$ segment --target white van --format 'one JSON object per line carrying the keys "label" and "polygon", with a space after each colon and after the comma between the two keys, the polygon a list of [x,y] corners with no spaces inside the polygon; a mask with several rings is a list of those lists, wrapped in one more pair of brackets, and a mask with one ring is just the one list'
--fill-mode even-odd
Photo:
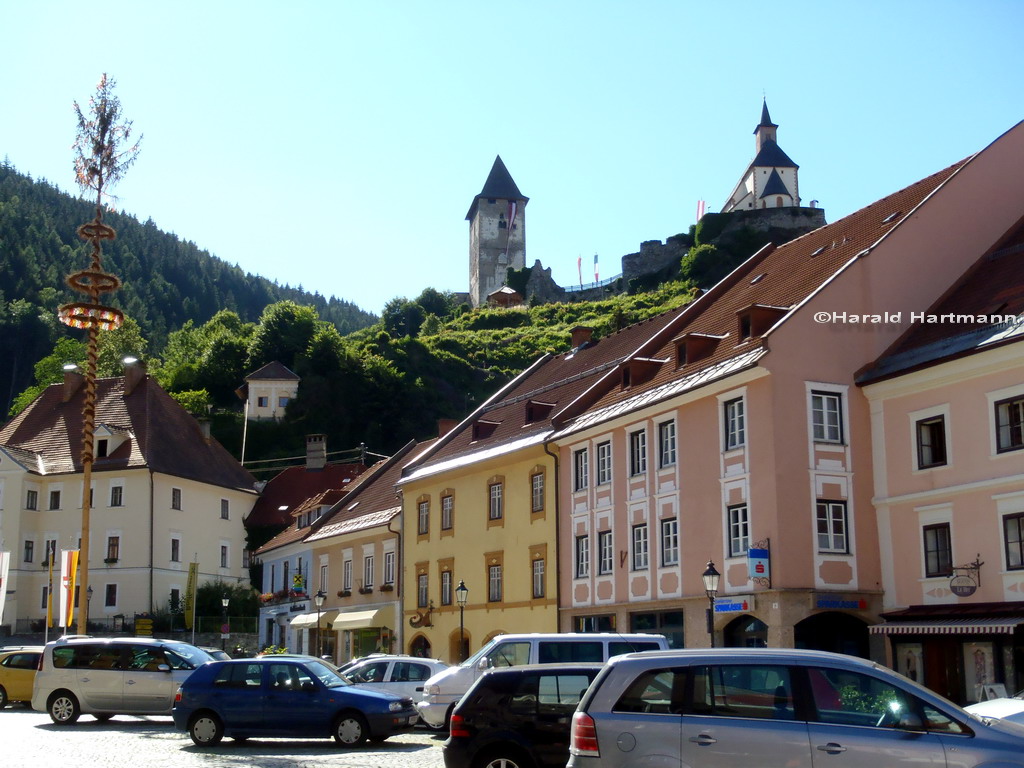
{"label": "white van", "polygon": [[428,679],[424,685],[424,699],[415,704],[426,725],[436,729],[445,728],[455,705],[485,670],[496,667],[552,663],[603,663],[613,656],[634,652],[669,649],[667,639],[662,635],[646,634],[587,633],[500,634],[460,665],[450,667]]}
{"label": "white van", "polygon": [[32,709],[47,711],[55,724],[72,724],[84,713],[91,714],[104,721],[116,714],[170,714],[177,689],[195,668],[213,659],[210,655],[196,647],[183,642],[145,638],[97,638],[77,636],[73,638],[61,638],[46,644],[33,685]]}

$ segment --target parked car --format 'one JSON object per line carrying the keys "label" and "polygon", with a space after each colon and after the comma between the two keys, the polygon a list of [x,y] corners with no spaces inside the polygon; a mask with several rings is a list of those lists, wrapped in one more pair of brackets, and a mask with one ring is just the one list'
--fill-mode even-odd
{"label": "parked car", "polygon": [[43,646],[18,646],[0,648],[0,709],[5,708],[9,703],[16,702],[28,703],[31,699],[33,683],[41,654],[43,650]]}
{"label": "parked car", "polygon": [[1000,697],[979,702],[965,707],[966,711],[984,718],[993,718],[1006,720],[1024,725],[1024,689],[1011,697]]}
{"label": "parked car", "polygon": [[303,662],[318,661],[325,665],[337,674],[339,671],[339,667],[329,660],[306,654],[289,653],[279,654],[268,654],[260,653],[255,657],[260,659],[265,658],[280,659],[289,659]]}
{"label": "parked car", "polygon": [[614,655],[632,652],[668,648],[667,640],[663,635],[603,633],[535,633],[498,635],[462,664],[449,667],[425,681],[423,699],[418,701],[416,706],[425,724],[434,729],[444,729],[455,705],[483,672],[490,668],[540,663],[602,663]]}
{"label": "parked car", "polygon": [[147,638],[93,638],[79,637],[59,639],[46,644],[34,682],[31,701],[33,709],[47,711],[55,724],[73,724],[83,712],[93,715],[103,721],[117,714],[170,714],[176,690],[197,667],[211,660],[209,654],[185,642]]}
{"label": "parked car", "polygon": [[493,669],[483,674],[457,704],[450,718],[450,733],[442,748],[446,768],[565,768],[569,755],[570,721],[579,701],[603,665],[565,664],[545,664]]}
{"label": "parked car", "polygon": [[176,697],[172,713],[176,728],[187,731],[195,744],[203,747],[215,745],[225,736],[240,739],[258,736],[277,737],[332,737],[342,746],[356,746],[368,739],[377,742],[412,728],[418,718],[411,699],[358,688],[349,683],[320,660],[301,661],[269,655],[261,658],[211,662],[198,669],[181,687]]}
{"label": "parked car", "polygon": [[389,655],[365,659],[344,671],[344,675],[359,687],[386,692],[415,699],[421,698],[425,682],[434,675],[446,669],[448,665],[438,660],[412,656],[398,655]]}
{"label": "parked car", "polygon": [[627,655],[613,659],[591,685],[573,716],[569,768],[618,768],[627,766],[734,765],[832,765],[850,768],[916,766],[1024,766],[1024,726],[975,717],[935,693],[879,664],[853,657],[816,651],[738,648],[717,650],[695,649]]}
{"label": "parked car", "polygon": [[226,660],[232,658],[227,652],[222,649],[211,647],[202,647],[201,645],[200,649],[207,653],[213,660]]}

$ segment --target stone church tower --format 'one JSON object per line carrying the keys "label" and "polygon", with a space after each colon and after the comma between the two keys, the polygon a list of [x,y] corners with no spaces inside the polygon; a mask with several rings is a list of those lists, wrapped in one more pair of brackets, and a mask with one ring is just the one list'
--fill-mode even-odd
{"label": "stone church tower", "polygon": [[522,195],[499,155],[494,163],[481,192],[475,197],[466,218],[470,223],[470,300],[473,307],[487,305],[488,295],[504,286],[507,269],[523,269],[525,265],[525,208],[529,198]]}
{"label": "stone church tower", "polygon": [[736,211],[767,208],[800,207],[798,179],[798,167],[777,144],[777,126],[771,120],[765,100],[760,121],[754,132],[756,139],[756,155],[720,212],[727,213]]}

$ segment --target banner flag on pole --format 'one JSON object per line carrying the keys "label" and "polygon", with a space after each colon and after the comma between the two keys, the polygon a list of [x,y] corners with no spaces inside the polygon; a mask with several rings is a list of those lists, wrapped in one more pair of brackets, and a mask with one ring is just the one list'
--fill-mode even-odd
{"label": "banner flag on pole", "polygon": [[47,542],[48,574],[47,599],[46,604],[47,613],[46,622],[46,628],[54,627],[53,593],[54,581],[54,562],[56,558],[56,553],[55,548],[56,542],[54,539],[53,543],[54,547],[50,547],[50,542]]}
{"label": "banner flag on pole", "polygon": [[705,213],[705,200],[698,200],[696,217],[697,223],[701,220]]}
{"label": "banner flag on pole", "polygon": [[598,254],[595,253],[594,258],[594,278],[595,282],[599,282]]}
{"label": "banner flag on pole", "polygon": [[578,267],[579,279],[579,283],[582,287],[582,257],[578,255]]}
{"label": "banner flag on pole", "polygon": [[[79,555],[79,550],[61,550],[61,583],[60,596],[61,600],[60,627],[68,628],[73,621],[74,611],[76,578]],[[85,628],[80,628],[81,633],[85,633]]]}
{"label": "banner flag on pole", "polygon": [[189,565],[189,571],[187,585],[184,600],[184,618],[186,629],[193,629],[195,610],[195,594],[196,590],[198,573],[198,562],[191,562]]}
{"label": "banner flag on pole", "polygon": [[9,564],[10,556],[9,552],[0,552],[0,624],[2,624],[3,614],[5,605],[7,588],[7,581],[9,569]]}

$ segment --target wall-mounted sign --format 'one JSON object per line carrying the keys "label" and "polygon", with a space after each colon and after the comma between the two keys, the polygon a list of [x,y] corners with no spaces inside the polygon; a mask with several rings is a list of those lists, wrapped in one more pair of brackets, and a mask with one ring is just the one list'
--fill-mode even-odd
{"label": "wall-mounted sign", "polygon": [[854,596],[834,594],[816,594],[814,598],[813,608],[820,610],[867,610],[867,601],[863,598],[859,598]]}
{"label": "wall-mounted sign", "polygon": [[716,614],[723,613],[744,613],[754,610],[754,597],[751,595],[736,595],[738,596],[720,597],[715,599],[714,610]]}
{"label": "wall-mounted sign", "polygon": [[958,597],[971,597],[977,590],[978,586],[970,576],[965,574],[957,574],[952,577],[949,584],[950,591]]}
{"label": "wall-mounted sign", "polygon": [[750,548],[747,553],[748,575],[749,579],[770,579],[770,563],[769,550],[766,548]]}

